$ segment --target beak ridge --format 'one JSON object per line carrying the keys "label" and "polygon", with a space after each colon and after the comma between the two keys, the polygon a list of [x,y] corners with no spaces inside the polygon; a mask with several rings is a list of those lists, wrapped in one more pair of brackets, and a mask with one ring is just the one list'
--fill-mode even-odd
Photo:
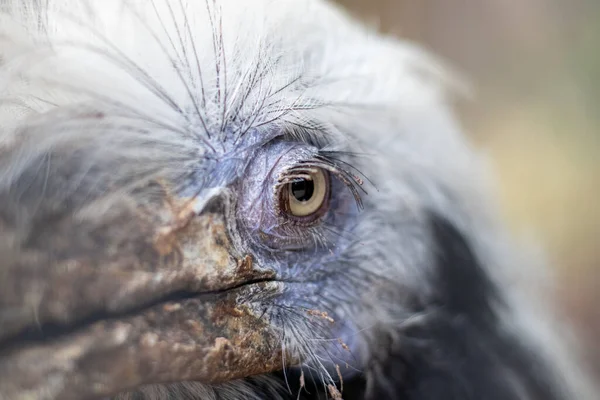
{"label": "beak ridge", "polygon": [[[166,195],[159,200],[142,204],[125,198],[101,218],[68,217],[52,226],[53,232],[34,249],[18,249],[22,256],[6,268],[4,278],[21,290],[0,294],[0,320],[11,311],[36,309],[35,320],[25,311],[6,328],[0,328],[0,398],[21,399],[90,399],[107,396],[144,384],[192,380],[213,383],[277,370],[282,367],[281,347],[278,343],[278,334],[245,303],[259,292],[261,296],[277,295],[283,289],[272,271],[257,269],[250,254],[237,255],[228,232],[226,212],[217,212],[213,196],[200,207],[195,202]],[[31,293],[41,293],[35,304],[31,304]]]}

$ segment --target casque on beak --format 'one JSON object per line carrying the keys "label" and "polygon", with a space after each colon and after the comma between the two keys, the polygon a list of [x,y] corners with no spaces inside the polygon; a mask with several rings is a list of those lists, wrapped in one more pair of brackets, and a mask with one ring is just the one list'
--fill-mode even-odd
{"label": "casque on beak", "polygon": [[215,206],[224,200],[199,202],[176,198],[158,184],[161,194],[141,202],[132,195],[114,201],[101,214],[97,214],[98,205],[92,205],[74,214],[67,213],[48,221],[44,230],[9,252],[2,270],[3,287],[13,288],[0,292],[0,398],[14,400],[37,399],[91,399],[105,397],[144,384],[192,380],[215,383],[280,369],[282,365],[281,347],[276,333],[258,312],[243,303],[257,293],[263,297],[278,293],[281,289],[272,272],[258,269],[250,254],[239,254],[228,232],[224,207]]}

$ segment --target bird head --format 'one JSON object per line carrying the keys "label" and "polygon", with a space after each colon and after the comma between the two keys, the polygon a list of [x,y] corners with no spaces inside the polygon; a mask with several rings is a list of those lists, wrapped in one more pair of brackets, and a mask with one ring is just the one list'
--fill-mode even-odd
{"label": "bird head", "polygon": [[491,391],[522,399],[560,399],[575,384],[558,377],[571,356],[553,364],[561,348],[532,302],[504,289],[524,263],[496,219],[483,162],[462,135],[448,104],[448,94],[458,87],[437,61],[412,45],[381,36],[360,25],[332,5],[318,1],[89,1],[3,1],[0,28],[0,258],[0,399],[183,398],[280,398],[302,396],[427,399],[442,393],[464,399]]}

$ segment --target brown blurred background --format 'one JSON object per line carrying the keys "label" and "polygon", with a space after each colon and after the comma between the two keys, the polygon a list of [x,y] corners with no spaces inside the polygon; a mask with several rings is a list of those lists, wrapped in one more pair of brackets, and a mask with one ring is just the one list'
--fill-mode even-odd
{"label": "brown blurred background", "polygon": [[600,376],[600,310],[596,303],[600,298],[596,293],[600,286],[600,143],[600,54],[600,0],[594,0],[337,0],[369,24],[377,26],[382,31],[415,41],[447,60],[470,80],[475,90],[475,100],[460,105],[464,123],[478,145],[491,156],[499,178],[504,209],[516,233],[536,236],[546,248],[559,277],[561,294],[566,313],[574,317],[588,343],[590,360]]}

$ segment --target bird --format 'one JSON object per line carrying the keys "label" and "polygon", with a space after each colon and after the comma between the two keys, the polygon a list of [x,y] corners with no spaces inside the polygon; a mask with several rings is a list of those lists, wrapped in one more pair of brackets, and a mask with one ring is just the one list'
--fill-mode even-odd
{"label": "bird", "polygon": [[598,398],[568,319],[561,316],[551,289],[555,285],[542,253],[513,235],[503,218],[491,164],[468,138],[453,105],[466,87],[446,63],[415,44],[376,32],[333,3],[317,0],[1,0],[0,11],[0,399],[123,400],[214,399],[591,400]]}

